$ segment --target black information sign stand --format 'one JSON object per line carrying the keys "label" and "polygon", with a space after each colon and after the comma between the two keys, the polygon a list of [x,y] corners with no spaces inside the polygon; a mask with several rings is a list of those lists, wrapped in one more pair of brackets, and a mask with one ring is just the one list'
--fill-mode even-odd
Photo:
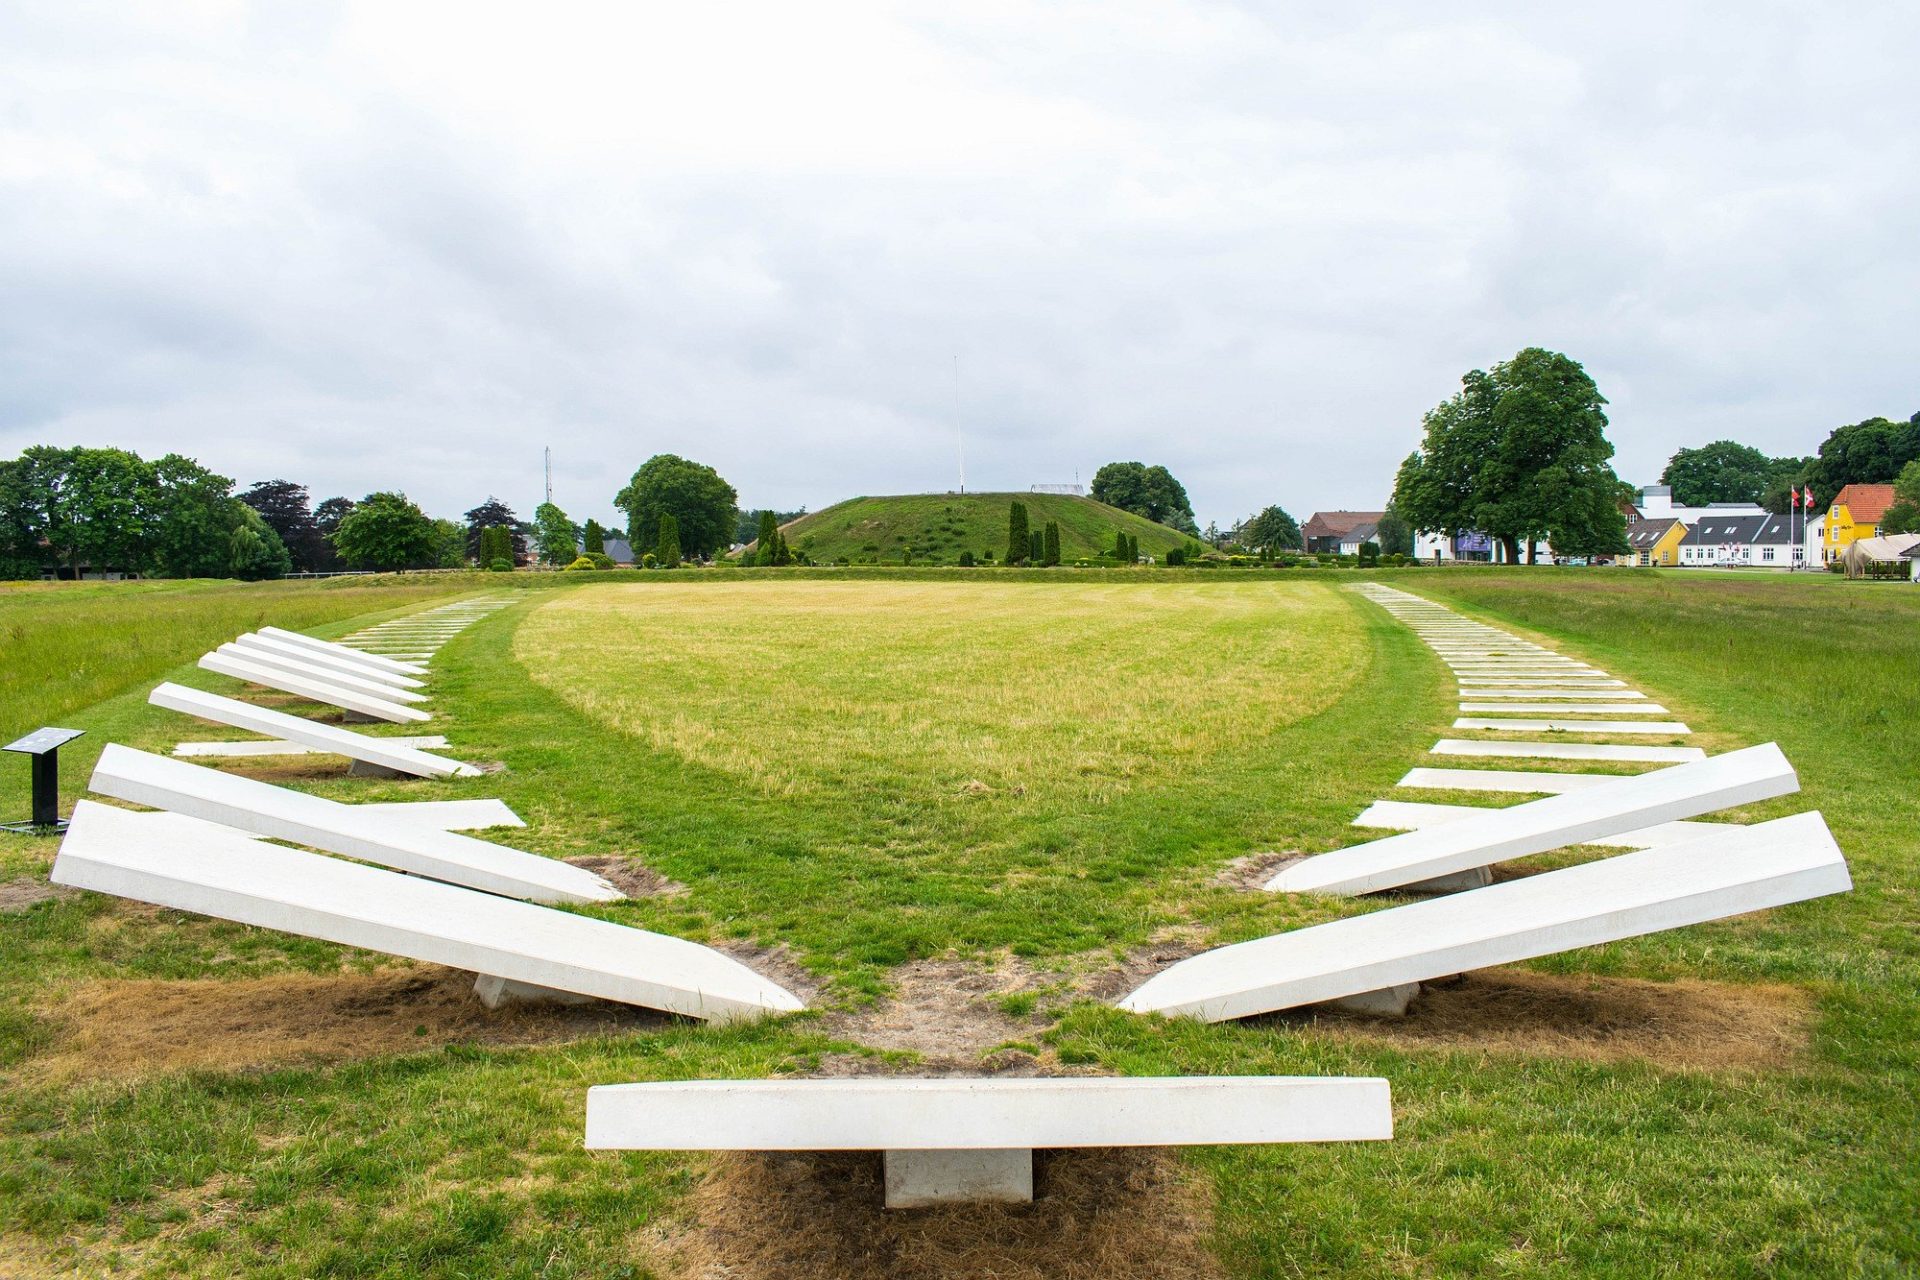
{"label": "black information sign stand", "polygon": [[28,834],[58,833],[66,829],[67,823],[59,818],[57,753],[61,746],[81,736],[84,731],[50,727],[35,731],[5,746],[1,750],[29,755],[32,759],[32,816],[30,821],[0,824],[0,830]]}

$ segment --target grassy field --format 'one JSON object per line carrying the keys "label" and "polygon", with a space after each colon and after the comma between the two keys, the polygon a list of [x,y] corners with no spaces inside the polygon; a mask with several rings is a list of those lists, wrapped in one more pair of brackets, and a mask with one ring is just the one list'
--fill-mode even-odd
{"label": "grassy field", "polygon": [[[1185,951],[1384,904],[1266,898],[1219,874],[1241,855],[1352,843],[1351,817],[1421,758],[1455,713],[1442,668],[1407,630],[1332,581],[1061,574],[1053,580],[648,580],[557,585],[462,633],[436,659],[435,709],[459,756],[506,768],[455,783],[372,782],[317,759],[263,775],[344,799],[501,796],[531,823],[499,838],[558,856],[624,854],[668,889],[592,912],[724,945],[810,992],[815,1012],[725,1031],[608,1009],[485,1016],[444,971],[82,894],[0,908],[0,1275],[517,1276],[1893,1276],[1917,1266],[1914,1119],[1919,851],[1911,764],[1920,595],[1885,586],[1536,570],[1401,574],[1389,580],[1593,658],[1681,712],[1715,748],[1778,739],[1802,772],[1806,793],[1733,815],[1747,820],[1819,806],[1855,867],[1856,894],[1473,976],[1427,997],[1404,1023],[1295,1015],[1210,1027],[1120,1015],[1102,1002]],[[584,1091],[591,1083],[692,1077],[952,1070],[1382,1074],[1394,1082],[1397,1135],[1390,1144],[1067,1155],[1047,1161],[1034,1207],[888,1215],[876,1212],[870,1159],[593,1155],[579,1149]],[[161,751],[196,729],[143,703],[155,672],[81,710],[80,768],[107,738]],[[39,882],[53,843],[26,839],[0,847],[0,893]],[[231,690],[190,667],[173,677]]]}
{"label": "grassy field", "polygon": [[794,520],[783,529],[790,546],[805,550],[815,563],[835,563],[843,557],[855,563],[900,563],[903,550],[911,548],[916,563],[954,563],[963,550],[979,558],[989,552],[997,563],[1007,554],[1009,504],[1016,501],[1026,504],[1031,529],[1040,530],[1050,521],[1060,524],[1063,561],[1092,558],[1112,549],[1116,530],[1138,538],[1142,555],[1157,557],[1190,541],[1177,531],[1082,496],[1021,493],[999,494],[935,494],[856,498]]}

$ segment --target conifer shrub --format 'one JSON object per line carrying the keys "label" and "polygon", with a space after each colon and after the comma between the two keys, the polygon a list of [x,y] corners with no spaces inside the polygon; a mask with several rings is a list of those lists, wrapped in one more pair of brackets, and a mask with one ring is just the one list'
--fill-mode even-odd
{"label": "conifer shrub", "polygon": [[681,551],[678,522],[671,512],[661,514],[658,529],[658,539],[655,553],[657,565],[667,569],[677,568],[681,562]]}
{"label": "conifer shrub", "polygon": [[511,572],[513,568],[511,561],[504,559],[496,558],[489,563],[488,569],[493,572]]}
{"label": "conifer shrub", "polygon": [[1061,564],[1060,533],[1057,522],[1048,522],[1044,529],[1043,546],[1043,564],[1050,567]]}
{"label": "conifer shrub", "polygon": [[969,550],[964,550],[959,553],[957,564],[962,567],[974,567],[976,562],[973,553]]}
{"label": "conifer shrub", "polygon": [[591,558],[583,554],[564,567],[564,571],[592,571],[598,567]]}
{"label": "conifer shrub", "polygon": [[1176,547],[1169,550],[1164,557],[1164,563],[1170,568],[1186,564],[1186,554],[1184,548]]}
{"label": "conifer shrub", "polygon": [[1009,566],[1025,562],[1031,554],[1032,548],[1026,507],[1023,503],[1015,502],[1010,505],[1006,562]]}

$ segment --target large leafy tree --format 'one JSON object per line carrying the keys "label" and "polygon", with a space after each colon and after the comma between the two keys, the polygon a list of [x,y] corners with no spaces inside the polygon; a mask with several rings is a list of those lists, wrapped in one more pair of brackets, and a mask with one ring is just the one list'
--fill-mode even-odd
{"label": "large leafy tree", "polygon": [[1604,398],[1579,364],[1565,355],[1531,347],[1486,371],[1469,371],[1459,393],[1426,414],[1422,447],[1401,465],[1391,505],[1415,528],[1454,533],[1474,529],[1501,539],[1510,562],[1518,562],[1523,544],[1531,560],[1534,543],[1545,537],[1563,554],[1586,555],[1618,550],[1623,544],[1625,522],[1618,505],[1620,483],[1608,463],[1613,451],[1605,436]]}
{"label": "large leafy tree", "polygon": [[534,511],[535,541],[541,561],[553,565],[565,565],[571,563],[578,555],[577,528],[563,510],[551,502],[543,502]]}
{"label": "large leafy tree", "polygon": [[1789,481],[1796,479],[1812,459],[1788,457],[1773,458],[1753,447],[1722,439],[1697,448],[1681,448],[1671,457],[1660,478],[1662,483],[1671,487],[1674,501],[1682,506],[1703,506],[1713,503],[1762,502],[1776,487],[1783,493]]}
{"label": "large leafy tree", "polygon": [[226,571],[230,576],[248,581],[282,577],[291,570],[291,557],[279,535],[251,505],[234,502],[236,521],[228,539]]}
{"label": "large leafy tree", "polygon": [[1377,525],[1375,541],[1383,555],[1412,555],[1414,548],[1414,529],[1390,502]]}
{"label": "large leafy tree", "polygon": [[1240,540],[1247,546],[1259,551],[1293,550],[1303,547],[1303,540],[1297,521],[1279,505],[1272,505],[1250,518],[1240,529]]}
{"label": "large leafy tree", "polygon": [[356,504],[350,499],[343,496],[334,496],[323,500],[314,508],[314,521],[320,540],[314,566],[316,570],[336,570],[343,564],[332,539],[342,520],[354,510]]}
{"label": "large leafy tree", "polygon": [[310,505],[310,494],[305,486],[283,479],[258,481],[238,496],[240,500],[257,512],[267,526],[277,534],[290,556],[295,571],[309,572],[325,567],[329,554],[320,529]]}
{"label": "large leafy tree", "polygon": [[737,492],[712,468],[671,454],[660,454],[644,463],[615,498],[615,505],[627,513],[630,542],[636,547],[658,544],[661,516],[673,515],[681,554],[704,558],[729,546],[738,525]]}
{"label": "large leafy tree", "polygon": [[[193,459],[169,453],[152,463],[152,503],[150,521],[150,561],[159,574],[173,578],[227,576],[233,561],[232,538],[244,522],[245,507],[232,499],[233,480],[213,473]],[[264,563],[278,564],[278,557],[269,555]]]}
{"label": "large leafy tree", "polygon": [[465,513],[464,519],[468,530],[468,555],[476,559],[482,559],[481,530],[499,527],[508,529],[513,559],[517,561],[526,553],[526,541],[519,531],[520,522],[515,512],[490,494],[485,502]]}
{"label": "large leafy tree", "polygon": [[384,571],[433,566],[439,552],[433,522],[402,492],[386,491],[369,494],[341,521],[331,537],[340,555],[351,567]]}
{"label": "large leafy tree", "polygon": [[1920,532],[1920,459],[1906,464],[1895,480],[1895,502],[1885,511],[1879,526],[1883,534]]}
{"label": "large leafy tree", "polygon": [[1820,446],[1817,457],[1806,472],[1806,481],[1812,485],[1817,501],[1829,504],[1842,487],[1855,483],[1887,483],[1895,480],[1906,464],[1920,458],[1920,413],[1916,413],[1907,423],[1879,417],[1836,428]]}
{"label": "large leafy tree", "polygon": [[1148,466],[1137,461],[1107,463],[1099,468],[1092,479],[1091,494],[1096,500],[1196,536],[1199,531],[1186,490],[1163,465]]}
{"label": "large leafy tree", "polygon": [[133,571],[147,568],[153,531],[154,477],[152,466],[127,450],[83,448],[71,451],[67,471],[57,497],[55,528],[70,568],[82,564]]}

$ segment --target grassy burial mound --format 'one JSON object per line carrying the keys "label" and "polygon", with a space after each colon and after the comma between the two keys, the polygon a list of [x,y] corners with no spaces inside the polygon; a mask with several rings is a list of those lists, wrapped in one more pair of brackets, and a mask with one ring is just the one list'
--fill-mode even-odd
{"label": "grassy burial mound", "polygon": [[1062,559],[1067,563],[1096,557],[1111,550],[1119,531],[1138,539],[1140,554],[1157,558],[1190,540],[1179,531],[1085,497],[1052,494],[1000,493],[992,494],[931,494],[855,498],[797,519],[782,527],[788,544],[817,563],[900,563],[909,550],[914,563],[955,563],[963,551],[980,561],[989,551],[995,563],[1003,561],[1007,551],[1009,510],[1013,501],[1026,504],[1030,529],[1040,530],[1050,521],[1059,525]]}

